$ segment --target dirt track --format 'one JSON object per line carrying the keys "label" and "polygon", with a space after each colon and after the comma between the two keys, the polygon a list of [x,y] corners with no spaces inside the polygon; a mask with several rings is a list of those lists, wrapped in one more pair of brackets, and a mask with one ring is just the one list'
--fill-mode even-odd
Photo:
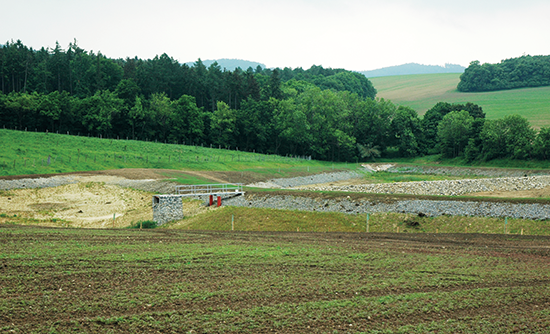
{"label": "dirt track", "polygon": [[[265,181],[271,178],[270,175],[245,172],[233,172],[229,171],[225,172],[211,171],[170,170],[166,169],[149,169],[137,168],[135,169],[121,169],[97,171],[76,172],[56,174],[36,174],[22,175],[0,176],[0,180],[13,180],[31,178],[39,178],[57,176],[77,175],[78,176],[117,176],[132,180],[155,179],[168,179],[172,177],[176,177],[182,175],[188,175],[195,176],[210,180],[214,183],[242,183],[246,184]],[[301,175],[299,172],[297,175]]]}

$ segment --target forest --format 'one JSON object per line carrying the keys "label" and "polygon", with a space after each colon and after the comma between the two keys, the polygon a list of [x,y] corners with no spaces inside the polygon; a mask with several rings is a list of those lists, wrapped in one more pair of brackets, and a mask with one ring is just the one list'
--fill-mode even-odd
{"label": "forest", "polygon": [[526,55],[518,58],[512,58],[504,60],[497,64],[492,64],[486,63],[482,64],[478,61],[473,61],[461,76],[457,89],[462,92],[477,92],[501,90],[528,87],[550,86],[550,56],[532,56]]}
{"label": "forest", "polygon": [[338,161],[362,161],[385,157],[414,157],[430,154],[440,154],[447,158],[461,157],[469,161],[503,158],[520,159],[547,159],[550,155],[550,129],[534,130],[523,117],[512,115],[500,120],[486,120],[482,107],[471,103],[462,104],[438,103],[421,118],[415,110],[376,98],[376,90],[364,75],[346,70],[313,66],[309,69],[265,69],[261,67],[227,71],[214,62],[207,68],[199,58],[192,66],[181,64],[166,54],[145,60],[137,58],[111,59],[97,52],[82,50],[74,41],[65,51],[57,44],[55,48],[34,50],[17,41],[0,46],[0,126],[17,130],[68,133],[77,135],[165,142],[192,145],[202,145],[272,154],[310,157],[314,159]]}

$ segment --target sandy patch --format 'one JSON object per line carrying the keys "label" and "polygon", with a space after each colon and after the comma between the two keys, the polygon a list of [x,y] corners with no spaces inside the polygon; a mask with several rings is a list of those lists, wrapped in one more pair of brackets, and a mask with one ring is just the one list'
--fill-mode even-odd
{"label": "sandy patch", "polygon": [[[141,220],[153,220],[151,200],[154,192],[122,187],[117,184],[127,184],[130,180],[120,176],[110,175],[72,175],[73,180],[79,182],[56,187],[27,189],[16,189],[5,191],[0,191],[0,223],[13,222],[20,224],[35,224],[43,226],[63,226],[93,228],[117,228],[126,227]],[[214,208],[207,208],[201,200],[183,200],[185,217],[193,216]],[[149,182],[158,183],[158,179],[132,180],[145,185]]]}
{"label": "sandy patch", "polygon": [[278,189],[282,187],[272,182],[268,182],[270,181],[266,182],[259,182],[246,185],[249,187],[264,188],[273,188]]}
{"label": "sandy patch", "polygon": [[361,178],[355,178],[357,179],[352,179],[337,181],[332,181],[327,183],[323,183],[304,185],[296,187],[294,188],[299,189],[303,189],[319,187],[330,186],[342,186],[355,185],[359,185],[368,183],[365,179]]}
{"label": "sandy patch", "polygon": [[362,164],[361,166],[367,170],[373,172],[385,171],[395,166],[395,164]]}
{"label": "sandy patch", "polygon": [[550,198],[550,186],[542,189],[538,189],[519,191],[506,191],[484,192],[480,192],[467,194],[466,196],[492,197],[501,198]]}
{"label": "sandy patch", "polygon": [[114,181],[112,176],[102,176],[84,177],[78,176],[79,183],[50,188],[30,189],[20,189],[0,192],[0,211],[2,215],[0,221],[11,221],[16,214],[18,223],[25,223],[25,218],[29,222],[36,220],[58,226],[89,227],[123,227],[139,220],[152,220],[151,198],[152,193],[122,187],[106,183]]}

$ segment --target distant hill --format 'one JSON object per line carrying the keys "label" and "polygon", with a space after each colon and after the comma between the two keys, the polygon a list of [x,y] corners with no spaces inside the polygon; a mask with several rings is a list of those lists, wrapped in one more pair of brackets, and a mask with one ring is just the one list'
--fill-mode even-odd
{"label": "distant hill", "polygon": [[464,73],[465,67],[459,65],[453,64],[445,64],[445,66],[431,65],[425,65],[414,63],[409,63],[407,64],[387,67],[379,69],[368,71],[358,71],[363,74],[369,78],[374,77],[378,77],[399,75],[422,74],[451,73]]}
{"label": "distant hill", "polygon": [[[254,69],[258,66],[263,68],[267,68],[265,64],[257,62],[238,59],[216,59],[214,60],[202,60],[203,64],[208,68],[212,63],[217,62],[222,69],[226,69],[230,71],[234,71],[239,66],[243,71],[251,67]],[[187,62],[186,64],[189,66],[193,66],[195,62]]]}

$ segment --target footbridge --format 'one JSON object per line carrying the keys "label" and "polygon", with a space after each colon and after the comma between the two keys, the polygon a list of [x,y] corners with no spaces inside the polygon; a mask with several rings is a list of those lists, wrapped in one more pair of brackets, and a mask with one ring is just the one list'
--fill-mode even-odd
{"label": "footbridge", "polygon": [[159,226],[169,221],[180,220],[184,218],[183,209],[183,198],[209,198],[209,205],[213,205],[213,199],[217,196],[217,206],[221,206],[222,197],[226,199],[244,194],[242,183],[231,184],[230,182],[225,184],[184,185],[176,186],[174,194],[154,195],[152,199],[153,219]]}
{"label": "footbridge", "polygon": [[184,185],[176,186],[176,194],[182,196],[192,197],[201,196],[211,196],[240,195],[244,194],[243,188],[243,184],[239,183],[233,184],[228,183],[226,184],[216,184],[194,185]]}

